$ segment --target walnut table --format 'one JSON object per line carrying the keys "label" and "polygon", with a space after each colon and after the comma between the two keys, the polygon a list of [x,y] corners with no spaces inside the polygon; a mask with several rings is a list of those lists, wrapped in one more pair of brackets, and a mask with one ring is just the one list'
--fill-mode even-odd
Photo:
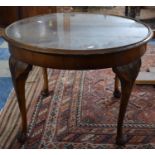
{"label": "walnut table", "polygon": [[67,13],[65,14],[58,13],[54,14],[51,14],[24,19],[16,22],[7,27],[4,32],[4,37],[9,44],[9,49],[11,54],[9,62],[12,79],[16,93],[22,118],[22,127],[20,139],[23,141],[26,139],[27,125],[25,101],[25,82],[33,65],[44,67],[44,92],[48,94],[48,85],[46,68],[76,70],[86,70],[95,69],[112,68],[114,72],[117,76],[121,83],[121,97],[117,128],[116,143],[120,145],[125,144],[125,139],[123,133],[123,122],[128,102],[132,88],[139,71],[141,64],[141,56],[146,52],[146,45],[152,36],[152,32],[149,27],[135,20],[123,17],[97,14],[79,13]]}

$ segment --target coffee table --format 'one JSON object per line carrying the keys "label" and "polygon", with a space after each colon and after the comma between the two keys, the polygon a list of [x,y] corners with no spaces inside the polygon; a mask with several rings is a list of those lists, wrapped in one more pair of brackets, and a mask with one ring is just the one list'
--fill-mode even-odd
{"label": "coffee table", "polygon": [[[7,27],[4,32],[4,37],[8,43],[11,56],[10,55],[9,64],[13,82],[17,97],[22,119],[22,127],[20,137],[21,142],[24,142],[26,138],[27,126],[25,99],[25,82],[33,65],[43,67],[44,77],[44,93],[48,95],[48,81],[46,68],[76,70],[88,70],[95,69],[112,68],[116,75],[116,79],[120,80],[121,86],[121,96],[119,113],[117,125],[117,130],[116,143],[120,145],[125,144],[125,137],[123,133],[123,122],[128,102],[133,86],[141,65],[141,58],[146,50],[146,44],[151,38],[153,34],[149,27],[136,20],[123,17],[99,14],[79,13],[58,13],[54,14],[51,14],[24,19],[16,22]],[[116,80],[115,85],[116,85],[115,92],[117,92],[117,80]]]}

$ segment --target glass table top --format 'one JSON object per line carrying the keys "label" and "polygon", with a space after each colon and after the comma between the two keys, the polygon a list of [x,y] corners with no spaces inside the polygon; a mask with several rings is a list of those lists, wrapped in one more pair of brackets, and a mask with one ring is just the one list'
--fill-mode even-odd
{"label": "glass table top", "polygon": [[7,37],[16,41],[16,42],[24,44],[41,48],[63,49],[66,50],[87,50],[116,48],[130,45],[138,43],[146,39],[150,35],[150,31],[147,26],[134,20],[129,19],[117,16],[113,16],[100,14],[68,13],[65,14],[61,13],[57,13],[55,14],[51,14],[24,19],[16,22],[12,24],[5,29],[5,33]]}

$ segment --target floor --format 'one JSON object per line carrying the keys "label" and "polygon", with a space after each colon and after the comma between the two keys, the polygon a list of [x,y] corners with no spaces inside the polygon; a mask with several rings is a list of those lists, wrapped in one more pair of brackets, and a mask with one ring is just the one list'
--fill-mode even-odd
{"label": "floor", "polygon": [[9,54],[8,47],[7,43],[1,38],[0,39],[0,110],[2,110],[2,108],[3,108],[8,97],[10,93],[12,88],[12,84],[10,74],[8,63]]}
{"label": "floor", "polygon": [[[10,74],[8,63],[9,54],[8,47],[7,43],[0,37],[0,112],[4,106],[7,99],[11,91],[12,87],[12,83],[11,79]],[[89,7],[88,12],[92,12],[96,13],[96,12],[100,13],[115,14],[124,16],[124,11],[125,11],[124,7],[120,6],[118,7],[109,8],[99,7]],[[143,17],[143,19],[150,17],[154,17],[155,8],[154,10],[148,10],[146,9],[141,11],[141,17]],[[151,44],[155,45],[155,39],[154,39],[150,41],[149,44]],[[80,11],[82,10],[77,10],[80,8],[75,8],[74,7],[75,11]]]}
{"label": "floor", "polygon": [[[123,6],[116,6],[118,7],[110,6],[103,7],[99,6],[89,6],[87,10],[89,12],[98,13],[111,14],[123,16],[125,15],[125,7]],[[136,18],[141,19],[148,19],[155,18],[155,8],[149,9],[152,7],[148,8],[150,7],[143,7],[145,8],[141,9],[139,16],[138,14]],[[77,12],[84,10],[82,8],[84,7],[73,7],[73,9],[76,13]]]}

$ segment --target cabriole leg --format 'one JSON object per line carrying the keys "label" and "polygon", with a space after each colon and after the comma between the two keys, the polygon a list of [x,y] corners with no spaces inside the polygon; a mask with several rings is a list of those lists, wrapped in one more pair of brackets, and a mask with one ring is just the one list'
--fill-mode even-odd
{"label": "cabriole leg", "polygon": [[119,77],[118,79],[117,75],[115,75],[115,81],[114,88],[114,92],[113,93],[114,97],[119,98],[121,97],[121,93],[119,89]]}
{"label": "cabriole leg", "polygon": [[49,92],[48,83],[48,77],[47,68],[42,68],[43,76],[44,81],[43,88],[42,92],[43,96],[48,96]]}
{"label": "cabriole leg", "polygon": [[12,77],[12,79],[13,83],[17,98],[21,115],[22,119],[22,125],[21,132],[18,137],[18,140],[22,143],[26,140],[27,126],[26,108],[25,93],[25,83],[29,73],[31,71],[32,67],[32,65],[27,64],[20,61],[19,61],[12,56],[10,56],[9,62],[10,70]]}
{"label": "cabriole leg", "polygon": [[114,67],[113,70],[116,74],[120,80],[121,84],[121,91],[122,95],[121,96],[120,107],[118,119],[117,126],[117,131],[116,144],[120,145],[124,145],[126,141],[125,136],[123,136],[123,122],[127,107],[127,106],[132,89],[133,86],[140,69],[141,64],[141,60],[138,60],[124,66]]}

